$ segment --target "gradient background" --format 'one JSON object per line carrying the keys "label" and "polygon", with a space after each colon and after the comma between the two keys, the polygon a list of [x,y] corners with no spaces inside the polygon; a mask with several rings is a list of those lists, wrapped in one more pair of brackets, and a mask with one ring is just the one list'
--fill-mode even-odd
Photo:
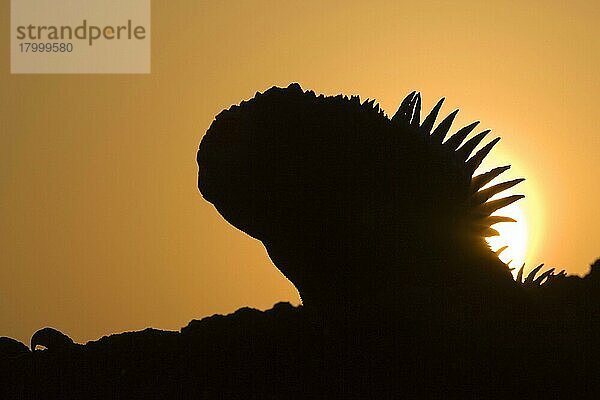
{"label": "gradient background", "polygon": [[152,73],[148,75],[9,75],[9,40],[10,16],[8,2],[2,2],[1,13],[0,113],[0,334],[27,341],[34,331],[48,324],[83,342],[109,333],[148,327],[177,329],[193,318],[229,312],[246,305],[264,309],[281,300],[300,302],[294,287],[272,266],[261,244],[226,223],[197,192],[195,155],[198,142],[219,110],[272,86],[300,82],[304,88],[327,94],[347,93],[374,98],[392,115],[402,98],[413,89],[421,90],[427,110],[442,96],[447,96],[444,114],[460,106],[458,125],[477,119],[503,138],[486,164],[512,163],[511,174],[528,178],[517,191],[528,195],[521,205],[529,227],[528,266],[541,261],[581,275],[600,253],[597,228],[600,224],[598,176],[600,168],[597,104],[600,100],[600,4],[587,1],[494,2],[468,1],[408,3],[404,2],[264,1],[221,2],[217,1],[153,1],[152,18]]}

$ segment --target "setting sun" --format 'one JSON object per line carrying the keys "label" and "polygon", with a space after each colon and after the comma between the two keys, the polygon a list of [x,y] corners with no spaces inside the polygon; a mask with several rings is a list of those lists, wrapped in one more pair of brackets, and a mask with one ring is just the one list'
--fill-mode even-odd
{"label": "setting sun", "polygon": [[514,203],[493,214],[506,216],[514,219],[517,222],[500,223],[493,227],[501,234],[498,236],[488,238],[488,242],[494,251],[507,246],[500,254],[500,259],[514,269],[513,274],[525,263],[527,253],[528,237],[528,226],[526,217],[522,207],[519,203]]}

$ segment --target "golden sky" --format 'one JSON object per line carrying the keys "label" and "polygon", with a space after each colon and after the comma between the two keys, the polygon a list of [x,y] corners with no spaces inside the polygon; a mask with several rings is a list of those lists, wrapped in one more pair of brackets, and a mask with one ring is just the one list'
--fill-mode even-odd
{"label": "golden sky", "polygon": [[9,1],[1,3],[0,124],[0,334],[26,341],[39,328],[50,325],[83,342],[111,333],[148,327],[178,329],[192,319],[215,313],[227,313],[246,305],[264,309],[281,300],[300,302],[296,291],[271,264],[261,244],[231,226],[197,193],[195,152],[201,137],[219,111],[272,86],[298,81],[304,88],[327,94],[347,93],[377,99],[390,116],[408,91],[421,90],[427,110],[441,97],[446,96],[445,113],[460,108],[457,127],[477,119],[503,139],[484,165],[513,164],[509,176],[528,178],[514,190],[527,196],[520,206],[528,228],[527,264],[530,270],[538,261],[582,275],[600,253],[598,229],[600,221],[598,104],[600,100],[600,4],[588,1],[499,2],[465,1],[439,2],[257,1],[152,1],[152,73],[148,75],[9,75]]}

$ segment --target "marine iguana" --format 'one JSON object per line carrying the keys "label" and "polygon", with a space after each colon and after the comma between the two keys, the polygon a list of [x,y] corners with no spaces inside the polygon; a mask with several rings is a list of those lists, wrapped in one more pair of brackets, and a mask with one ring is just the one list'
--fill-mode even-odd
{"label": "marine iguana", "polygon": [[366,302],[386,303],[402,285],[456,284],[467,287],[475,285],[511,287],[515,284],[509,269],[488,246],[485,237],[499,234],[491,225],[515,220],[490,214],[524,197],[515,194],[495,200],[489,198],[520,183],[523,179],[511,180],[483,188],[510,167],[505,165],[473,177],[475,171],[497,142],[496,138],[471,155],[490,131],[486,130],[466,140],[479,123],[474,121],[445,140],[458,109],[434,126],[443,98],[421,122],[421,95],[412,91],[391,119],[372,101],[361,102],[358,96],[318,96],[294,83],[285,88],[274,87],[217,115],[201,142],[197,156],[199,168],[198,185],[201,193],[233,225],[263,242],[274,264],[298,289],[304,304],[322,307],[327,304],[351,301],[355,305]]}

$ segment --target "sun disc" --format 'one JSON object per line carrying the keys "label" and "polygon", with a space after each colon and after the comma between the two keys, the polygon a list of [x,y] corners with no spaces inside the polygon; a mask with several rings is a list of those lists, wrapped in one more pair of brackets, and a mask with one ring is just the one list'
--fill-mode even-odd
{"label": "sun disc", "polygon": [[515,219],[518,222],[499,223],[493,227],[501,234],[497,236],[486,239],[494,251],[504,246],[508,246],[500,255],[500,259],[505,263],[510,262],[510,267],[515,269],[513,275],[522,266],[526,259],[528,236],[528,232],[527,223],[523,209],[519,203],[514,203],[504,208],[498,210],[497,214]]}

